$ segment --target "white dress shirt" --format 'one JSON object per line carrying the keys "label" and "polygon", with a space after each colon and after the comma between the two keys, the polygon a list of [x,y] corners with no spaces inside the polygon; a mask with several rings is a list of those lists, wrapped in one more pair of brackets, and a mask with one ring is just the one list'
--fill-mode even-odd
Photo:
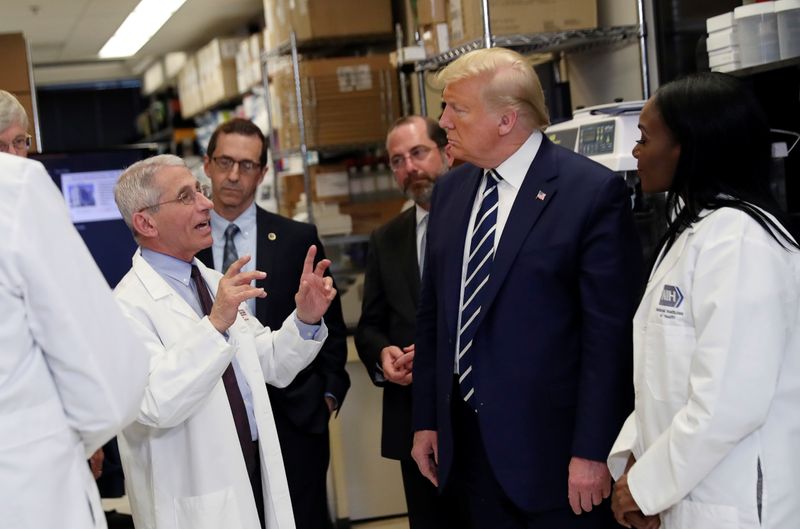
{"label": "white dress shirt", "polygon": [[[496,252],[507,220],[519,190],[530,167],[541,145],[542,139],[542,133],[538,130],[533,132],[522,146],[513,154],[494,169],[502,179],[497,185],[498,193],[498,203],[496,225],[494,240],[494,251]],[[471,236],[481,201],[482,191],[486,185],[487,173],[490,168],[486,168],[480,182],[474,201],[467,229],[462,265],[459,307],[463,304],[464,287],[471,242]],[[458,352],[460,348],[460,337],[457,332],[456,346],[454,353],[454,372],[458,375]],[[459,309],[458,328],[461,329],[461,313]]]}

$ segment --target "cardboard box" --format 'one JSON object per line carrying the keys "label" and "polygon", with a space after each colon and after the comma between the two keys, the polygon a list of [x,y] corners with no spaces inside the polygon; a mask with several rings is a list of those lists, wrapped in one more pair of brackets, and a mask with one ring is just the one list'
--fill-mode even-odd
{"label": "cardboard box", "polygon": [[178,75],[178,93],[181,106],[181,114],[183,118],[188,118],[193,116],[200,112],[204,107],[200,89],[200,83],[198,74],[196,57],[192,55],[187,60],[183,68]]}
{"label": "cardboard box", "polygon": [[196,55],[197,67],[201,90],[203,105],[207,108],[234,97],[238,95],[236,67],[236,55],[241,38],[218,38],[213,40],[199,50]]}
{"label": "cardboard box", "polygon": [[447,23],[438,23],[433,25],[423,26],[420,29],[421,33],[426,55],[429,57],[443,53],[450,48],[449,39],[449,29]]}
{"label": "cardboard box", "polygon": [[7,34],[0,34],[0,50],[2,50],[2,68],[0,68],[0,88],[13,93],[18,92],[25,92],[29,93],[31,89],[28,64],[27,46],[24,37],[22,33],[11,33]]}
{"label": "cardboard box", "polygon": [[417,0],[417,22],[419,26],[436,24],[442,22],[447,22],[447,0]]}
{"label": "cardboard box", "polygon": [[352,234],[368,234],[397,216],[401,211],[403,205],[407,199],[401,196],[400,197],[377,201],[349,203],[341,205],[340,209],[342,213],[351,215],[352,220]]}
{"label": "cardboard box", "polygon": [[[397,88],[397,72],[390,64],[388,54],[370,56],[309,60],[300,62],[300,74],[307,147],[311,148],[383,142],[387,128],[398,118],[400,112]],[[281,118],[281,125],[278,136],[280,149],[287,150],[300,148],[299,125],[294,80],[290,61],[284,57],[271,71]]]}
{"label": "cardboard box", "polygon": [[270,46],[274,48],[289,41],[289,34],[293,28],[299,43],[319,39],[366,35],[384,35],[393,33],[391,0],[339,0],[335,2],[328,0],[265,0],[265,14],[267,27],[270,31]]}
{"label": "cardboard box", "polygon": [[[491,31],[495,35],[529,34],[591,28],[597,26],[597,0],[493,0],[489,5]],[[449,0],[448,21],[450,28],[450,47],[456,47],[473,40],[482,38],[483,34],[481,0]]]}

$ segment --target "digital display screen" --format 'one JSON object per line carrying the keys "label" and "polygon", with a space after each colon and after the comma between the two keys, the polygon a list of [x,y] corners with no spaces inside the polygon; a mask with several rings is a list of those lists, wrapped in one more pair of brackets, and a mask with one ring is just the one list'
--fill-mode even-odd
{"label": "digital display screen", "polygon": [[578,153],[588,156],[613,153],[614,147],[615,121],[611,120],[580,127]]}
{"label": "digital display screen", "polygon": [[135,162],[155,154],[153,150],[145,148],[132,148],[89,152],[59,153],[31,153],[30,158],[38,160],[43,164],[63,195],[73,222],[109,285],[112,289],[131,267],[131,259],[137,246],[114,201],[113,188],[122,171]]}
{"label": "digital display screen", "polygon": [[576,141],[578,132],[578,128],[572,128],[559,131],[547,132],[547,136],[554,144],[559,145],[574,151],[576,147]]}

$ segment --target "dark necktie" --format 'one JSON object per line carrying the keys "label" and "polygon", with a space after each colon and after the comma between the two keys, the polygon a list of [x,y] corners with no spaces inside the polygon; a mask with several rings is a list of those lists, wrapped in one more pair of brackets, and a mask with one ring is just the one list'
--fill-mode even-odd
{"label": "dark necktie", "polygon": [[[255,448],[252,438],[245,404],[235,376],[233,365],[229,364],[225,370],[222,377],[232,413],[243,455],[248,471],[251,475],[258,463],[255,453]],[[210,294],[197,266],[192,265],[191,276],[197,290],[203,313],[209,316],[213,303]]]}
{"label": "dark necktie", "polygon": [[236,224],[230,223],[224,232],[225,240],[223,254],[223,262],[221,272],[226,273],[231,264],[238,259],[238,253],[234,241],[234,237],[240,230]]}
{"label": "dark necktie", "polygon": [[502,178],[492,169],[487,174],[485,187],[482,193],[480,206],[476,216],[469,246],[469,254],[463,289],[463,302],[460,308],[460,316],[458,367],[460,392],[463,399],[476,409],[475,403],[470,401],[474,394],[473,352],[472,347],[477,327],[477,319],[480,313],[487,284],[489,280],[494,254],[494,247],[498,202],[498,194],[497,185]]}

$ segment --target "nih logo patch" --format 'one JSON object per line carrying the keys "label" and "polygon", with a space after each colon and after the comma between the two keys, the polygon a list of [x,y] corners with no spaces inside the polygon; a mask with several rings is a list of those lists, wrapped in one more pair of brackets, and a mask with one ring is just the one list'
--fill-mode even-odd
{"label": "nih logo patch", "polygon": [[677,308],[682,304],[684,297],[679,287],[671,285],[664,285],[660,300],[659,305],[673,308]]}

